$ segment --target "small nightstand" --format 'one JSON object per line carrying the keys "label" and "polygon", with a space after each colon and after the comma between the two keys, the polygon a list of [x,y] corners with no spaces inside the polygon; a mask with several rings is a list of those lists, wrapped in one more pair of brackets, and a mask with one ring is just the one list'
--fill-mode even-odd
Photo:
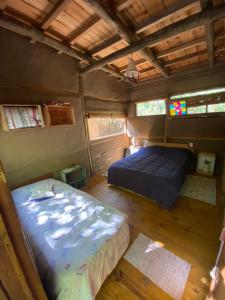
{"label": "small nightstand", "polygon": [[213,176],[214,172],[215,162],[216,158],[216,154],[215,153],[211,153],[199,152],[198,155],[197,168],[196,172],[200,174],[206,175]]}
{"label": "small nightstand", "polygon": [[65,169],[60,172],[60,176],[62,181],[78,189],[83,187],[85,185],[86,181],[86,172],[85,168],[79,165],[76,165]]}

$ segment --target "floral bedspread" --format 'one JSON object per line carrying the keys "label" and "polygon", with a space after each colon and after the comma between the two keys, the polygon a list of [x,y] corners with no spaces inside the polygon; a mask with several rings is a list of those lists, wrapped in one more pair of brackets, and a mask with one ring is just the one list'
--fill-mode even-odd
{"label": "floral bedspread", "polygon": [[[65,300],[85,300],[94,299],[102,284],[107,277],[112,271],[127,248],[129,241],[129,232],[127,216],[91,196],[64,183],[53,179],[48,179],[43,181],[20,188],[12,192],[13,197],[20,220],[28,241],[32,250],[37,267],[43,284],[50,299]],[[54,197],[40,201],[35,201],[31,199],[32,191],[38,187],[43,188],[43,185],[50,186],[54,193]]]}

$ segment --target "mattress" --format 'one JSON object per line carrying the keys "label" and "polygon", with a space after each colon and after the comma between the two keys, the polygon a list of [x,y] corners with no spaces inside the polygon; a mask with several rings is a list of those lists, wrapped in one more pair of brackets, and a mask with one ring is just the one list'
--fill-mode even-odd
{"label": "mattress", "polygon": [[134,154],[126,157],[118,161],[111,166],[108,171],[108,183],[122,187],[154,200],[160,205],[166,209],[170,209],[176,200],[179,194],[179,191],[184,181],[187,172],[191,164],[193,156],[192,152],[187,149],[162,147],[160,146],[151,146],[143,148]]}
{"label": "mattress", "polygon": [[[129,241],[129,232],[127,216],[113,208],[99,201],[86,193],[71,187],[66,184],[53,179],[48,179],[43,181],[20,188],[12,192],[13,199],[25,234],[31,248],[40,277],[49,299],[66,300],[85,300],[94,299],[104,281],[112,271],[127,248]],[[54,198],[39,201],[29,200],[33,190],[39,188],[43,187],[43,185],[51,185],[54,192]]]}

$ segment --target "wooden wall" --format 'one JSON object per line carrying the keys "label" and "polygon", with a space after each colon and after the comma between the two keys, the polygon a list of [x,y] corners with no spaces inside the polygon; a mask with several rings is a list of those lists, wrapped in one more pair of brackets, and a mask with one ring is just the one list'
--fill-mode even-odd
{"label": "wooden wall", "polygon": [[[79,84],[76,60],[64,54],[58,54],[52,49],[39,43],[31,44],[29,40],[18,35],[2,29],[0,29],[0,39],[1,43],[0,52],[0,104],[8,103],[35,104],[43,103],[48,101],[71,102],[74,107],[76,122],[75,126],[67,126],[47,128],[20,130],[13,132],[5,132],[0,129],[0,157],[4,166],[10,186],[13,187],[18,184],[31,178],[50,172],[57,172],[63,168],[75,163],[85,166],[89,174],[89,165],[87,144],[85,138],[84,124],[82,117],[83,113],[81,99],[79,93]],[[94,74],[84,76],[84,84],[85,94],[89,96],[89,101],[87,98],[87,107],[93,109],[97,110],[102,109],[102,98],[111,99],[112,105],[106,106],[109,111],[113,108],[117,110],[124,110],[124,105],[114,100],[125,100],[128,94],[127,85],[112,78],[107,77],[104,72],[99,71]],[[90,98],[95,96],[95,103]],[[98,102],[96,97],[101,98]]]}

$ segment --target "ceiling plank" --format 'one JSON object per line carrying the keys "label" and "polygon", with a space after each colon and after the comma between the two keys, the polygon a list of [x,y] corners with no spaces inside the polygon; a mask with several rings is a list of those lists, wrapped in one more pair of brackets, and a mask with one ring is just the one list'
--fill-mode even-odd
{"label": "ceiling plank", "polygon": [[73,32],[68,40],[68,43],[72,45],[77,39],[82,37],[83,36],[87,34],[87,32],[91,31],[98,22],[102,20],[101,19],[99,16],[95,15],[90,17]]}
{"label": "ceiling plank", "polygon": [[117,6],[117,10],[120,11],[124,10],[126,8],[132,4],[135,0],[120,0]]}
{"label": "ceiling plank", "polygon": [[183,1],[179,1],[178,4],[175,5],[171,7],[161,14],[157,16],[151,17],[148,19],[139,23],[136,27],[135,31],[137,32],[135,33],[140,33],[153,26],[157,25],[157,24],[166,20],[169,18],[173,17],[173,16],[181,13],[186,10],[190,9],[196,5],[199,1],[193,0],[181,0]]}
{"label": "ceiling plank", "polygon": [[209,62],[210,67],[212,67],[214,65],[215,61],[214,48],[214,44],[215,40],[214,37],[214,22],[208,22],[205,27],[207,43],[208,52]]}
{"label": "ceiling plank", "polygon": [[212,8],[208,8],[197,14],[191,16],[183,20],[179,21],[164,28],[135,42],[131,45],[117,51],[101,59],[94,64],[82,70],[83,73],[93,71],[122,57],[128,55],[132,52],[136,52],[146,47],[151,47],[158,43],[168,39],[174,36],[176,36],[184,32],[188,31],[206,24],[207,21],[213,21],[217,19],[225,17],[225,4],[221,4]]}
{"label": "ceiling plank", "polygon": [[[135,61],[135,65],[137,66],[141,66],[140,65],[145,63],[146,65],[146,59],[142,58],[140,59]],[[127,65],[128,64],[124,65],[118,69],[120,70],[118,71],[125,71],[126,67],[127,69]]]}
{"label": "ceiling plank", "polygon": [[114,35],[114,36],[110,38],[102,43],[94,47],[89,50],[90,55],[94,55],[102,51],[103,50],[107,49],[107,48],[112,46],[118,42],[121,41],[121,37],[118,35]]}
{"label": "ceiling plank", "polygon": [[[121,37],[122,38],[127,42],[130,44],[139,40],[139,37],[129,30],[122,22],[118,16],[105,8],[98,2],[95,0],[86,0],[86,2],[95,12],[97,14],[116,30]],[[169,76],[167,72],[162,66],[161,64],[157,58],[154,54],[152,50],[148,49],[139,49],[140,51],[140,55],[144,57],[145,59],[149,60],[152,65],[160,71],[163,76],[167,78]]]}
{"label": "ceiling plank", "polygon": [[161,52],[157,53],[157,57],[160,58],[162,58],[172,54],[178,53],[178,52],[186,50],[195,46],[201,45],[206,43],[206,41],[205,37],[201,37],[203,38],[200,38],[193,40],[189,42],[187,42],[177,46]]}
{"label": "ceiling plank", "polygon": [[55,5],[48,15],[47,16],[41,27],[43,31],[44,30],[47,30],[48,28],[57,17],[65,8],[72,0],[59,0]]}
{"label": "ceiling plank", "polygon": [[0,0],[0,11],[4,11],[5,8],[7,3],[7,0]]}
{"label": "ceiling plank", "polygon": [[198,56],[203,55],[207,53],[207,50],[201,50],[203,51],[199,51],[199,52],[188,55],[174,59],[164,63],[164,66],[169,67],[175,64],[186,61],[186,60],[194,58]]}

